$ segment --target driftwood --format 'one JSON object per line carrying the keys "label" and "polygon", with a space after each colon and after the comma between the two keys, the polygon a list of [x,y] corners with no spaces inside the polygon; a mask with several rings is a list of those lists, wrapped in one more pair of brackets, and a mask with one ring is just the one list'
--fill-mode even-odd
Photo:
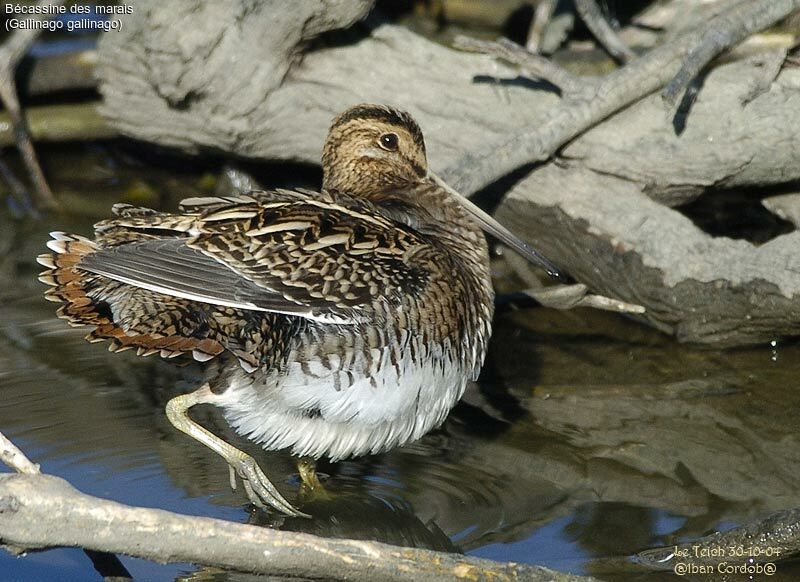
{"label": "driftwood", "polygon": [[[23,476],[34,478],[42,477],[39,465],[30,461],[19,448],[4,435],[0,432],[0,461],[16,471]],[[99,574],[101,574],[106,582],[121,582],[132,580],[131,575],[115,555],[102,551],[83,549],[92,562]],[[0,516],[7,512],[14,512],[19,506],[16,500],[0,494]],[[0,546],[6,545],[8,540],[0,534]],[[18,547],[12,546],[13,551],[18,551]]]}
{"label": "driftwood", "polygon": [[[162,510],[132,507],[83,494],[61,479],[43,474],[8,440],[0,433],[0,460],[19,471],[17,475],[0,475],[0,545],[16,553],[60,546],[84,548],[93,552],[121,553],[161,562],[188,562],[287,578],[380,581],[404,580],[433,581],[484,580],[488,581],[517,580],[568,582],[591,581],[584,577],[562,574],[546,568],[513,563],[502,563],[464,556],[355,540],[327,539],[307,534],[279,531],[207,518],[180,515]],[[116,578],[130,576],[117,561],[123,573]]]}
{"label": "driftwood", "polygon": [[[745,242],[710,238],[678,214],[650,200],[672,205],[688,202],[708,189],[785,183],[800,178],[800,148],[795,147],[800,77],[797,69],[783,68],[765,92],[752,99],[751,88],[763,81],[763,62],[755,58],[722,66],[709,73],[694,105],[673,118],[655,96],[633,103],[664,86],[681,68],[682,58],[711,30],[725,32],[726,46],[799,7],[800,0],[760,1],[715,5],[716,19],[698,24],[597,83],[581,96],[560,100],[555,93],[518,82],[514,69],[483,56],[452,51],[392,25],[373,25],[362,34],[332,33],[309,47],[314,36],[350,25],[368,11],[369,1],[341,3],[321,17],[323,2],[308,0],[297,5],[306,16],[289,17],[271,1],[252,8],[240,30],[244,7],[221,9],[214,4],[142,2],[120,32],[106,35],[101,43],[98,70],[104,102],[102,111],[116,129],[130,136],[192,152],[209,149],[247,157],[317,162],[329,120],[346,106],[362,101],[390,102],[413,111],[426,131],[430,163],[465,193],[470,194],[521,165],[548,158],[573,139],[553,163],[535,170],[500,208],[500,215],[533,241],[596,292],[647,307],[647,322],[686,341],[733,345],[800,333],[800,302],[794,298],[800,281],[792,272],[794,235],[787,235],[757,249]],[[261,62],[234,57],[240,54],[270,55]],[[266,14],[280,14],[281,30],[268,21]],[[622,108],[620,112],[579,138],[574,138]],[[583,213],[570,209],[569,204],[582,204]],[[623,206],[617,191],[628,193]]]}
{"label": "driftwood", "polygon": [[[726,30],[729,42],[735,39],[742,40],[751,32],[769,25],[800,7],[800,0],[757,0],[743,4],[733,0],[729,9],[718,14],[710,23],[696,26],[674,40],[660,46],[606,77],[594,89],[594,95],[565,99],[555,107],[549,108],[543,116],[501,140],[479,148],[465,156],[455,165],[444,171],[443,175],[461,192],[469,194],[525,164],[546,160],[573,138],[629,105],[658,89],[683,70],[683,58],[686,52],[702,44],[706,34]],[[647,128],[638,128],[649,134],[655,124],[670,127],[672,116],[650,119]],[[744,82],[740,77],[733,86],[726,88],[733,91]],[[626,125],[625,131],[632,135],[637,132],[630,132],[634,127]],[[666,153],[662,148],[659,153],[662,160]],[[702,136],[707,140],[708,132]]]}
{"label": "driftwood", "polygon": [[635,53],[621,41],[604,16],[596,0],[575,0],[575,7],[582,20],[587,26],[598,41],[613,58],[622,63],[626,63],[635,57]]}

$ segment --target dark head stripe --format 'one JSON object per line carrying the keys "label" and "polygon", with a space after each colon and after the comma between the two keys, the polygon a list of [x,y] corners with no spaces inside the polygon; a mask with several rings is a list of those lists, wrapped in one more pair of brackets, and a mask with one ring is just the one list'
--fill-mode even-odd
{"label": "dark head stripe", "polygon": [[425,150],[423,134],[421,130],[414,119],[407,112],[387,106],[371,104],[361,104],[348,109],[335,119],[331,127],[332,130],[353,120],[370,119],[396,125],[400,125],[407,129],[419,147]]}

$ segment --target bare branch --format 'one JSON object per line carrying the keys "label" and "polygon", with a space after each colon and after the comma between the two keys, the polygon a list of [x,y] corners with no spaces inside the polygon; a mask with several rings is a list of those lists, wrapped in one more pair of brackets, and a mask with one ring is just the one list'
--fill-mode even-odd
{"label": "bare branch", "polygon": [[0,177],[8,187],[9,191],[9,198],[14,199],[23,211],[34,216],[38,215],[28,194],[28,190],[24,184],[16,177],[11,169],[1,157],[0,159]]}
{"label": "bare branch", "polygon": [[543,286],[534,269],[528,261],[513,251],[503,252],[504,259],[529,288],[522,292],[543,306],[555,309],[566,310],[578,307],[587,307],[610,311],[637,314],[641,314],[646,311],[643,306],[600,295],[590,294],[587,286],[580,283],[569,285],[555,285]]}
{"label": "bare branch", "polygon": [[591,77],[580,77],[571,73],[550,60],[526,49],[506,38],[502,38],[497,41],[485,41],[462,35],[454,38],[453,44],[455,48],[487,54],[507,61],[519,67],[522,73],[527,76],[542,79],[561,89],[564,94],[575,95],[585,95],[591,88],[595,79]]}
{"label": "bare branch", "polygon": [[688,54],[680,70],[663,90],[662,97],[666,103],[672,106],[676,103],[678,96],[683,93],[692,81],[717,55],[742,41],[754,32],[767,28],[800,8],[800,2],[789,0],[762,0],[755,2],[751,0],[732,0],[729,7],[709,24],[704,23],[702,27],[703,33]]}
{"label": "bare branch", "polygon": [[572,285],[559,285],[529,289],[523,292],[534,299],[543,306],[555,309],[564,310],[580,307],[589,307],[609,311],[640,314],[645,312],[645,307],[599,295],[590,294],[587,286],[582,284],[574,284]]}
{"label": "bare branch", "polygon": [[[132,580],[132,577],[116,555],[100,551],[83,550],[92,562],[97,572],[101,574],[107,582],[120,582],[124,580]],[[39,465],[32,462],[0,431],[0,460],[19,473],[26,475],[42,476]],[[13,501],[9,501],[0,497],[0,522],[4,508],[14,511],[18,508]],[[5,544],[14,545],[14,542],[0,535],[0,540]],[[14,551],[23,547],[15,546]]]}
{"label": "bare branch", "polygon": [[[15,71],[18,64],[41,33],[42,29],[34,27],[16,29],[0,49],[0,97],[9,115],[16,138],[16,142],[35,187],[39,207],[56,207],[57,203],[49,187],[42,171],[26,126],[17,94],[15,82]],[[63,4],[65,0],[43,0],[39,6],[58,6]],[[39,13],[30,15],[30,19],[38,21],[49,19],[52,15]]]}
{"label": "bare branch", "polygon": [[0,460],[8,466],[19,473],[36,475],[34,474],[40,474],[40,466],[30,461],[19,448],[15,445],[4,435],[0,432]]}
{"label": "bare branch", "polygon": [[[523,165],[547,159],[566,143],[621,109],[658,89],[670,80],[680,68],[685,54],[699,43],[705,34],[705,27],[700,27],[650,51],[617,71],[606,76],[597,87],[594,98],[565,99],[538,120],[503,143],[494,144],[465,156],[441,175],[444,179],[462,193],[469,195]],[[733,44],[744,39],[751,33],[769,26],[800,8],[800,0],[749,0],[720,14],[714,25],[719,34],[729,31],[727,37]]]}
{"label": "bare branch", "polygon": [[541,46],[544,33],[546,27],[551,18],[558,0],[540,0],[536,5],[526,44],[526,49],[532,53],[536,54],[541,52]]}
{"label": "bare branch", "polygon": [[262,574],[309,579],[342,579],[376,582],[394,580],[443,581],[452,580],[527,580],[586,581],[581,577],[561,574],[545,568],[512,563],[501,563],[461,555],[398,547],[375,542],[321,538],[313,535],[275,530],[202,517],[185,516],[161,510],[132,507],[83,494],[61,479],[44,475],[0,475],[0,539],[18,548],[79,547],[113,553],[121,553],[162,562],[188,562]]}
{"label": "bare branch", "polygon": [[603,48],[617,61],[624,64],[636,57],[635,53],[628,47],[623,42],[611,27],[597,4],[596,0],[575,0],[575,8],[583,21]]}

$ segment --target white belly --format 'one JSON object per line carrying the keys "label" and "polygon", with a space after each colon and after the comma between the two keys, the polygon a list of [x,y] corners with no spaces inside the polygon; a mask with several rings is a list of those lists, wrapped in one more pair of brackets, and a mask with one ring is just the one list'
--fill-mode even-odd
{"label": "white belly", "polygon": [[293,364],[279,377],[240,373],[234,376],[230,385],[220,398],[226,419],[239,433],[261,444],[266,450],[290,448],[295,455],[316,457],[328,456],[334,461],[346,457],[381,452],[417,439],[441,423],[464,392],[469,372],[441,356],[446,350],[432,348],[421,364],[413,362],[407,353],[393,366],[389,360],[388,350],[375,354],[375,373],[354,378],[352,370],[362,366],[323,366],[319,363]]}

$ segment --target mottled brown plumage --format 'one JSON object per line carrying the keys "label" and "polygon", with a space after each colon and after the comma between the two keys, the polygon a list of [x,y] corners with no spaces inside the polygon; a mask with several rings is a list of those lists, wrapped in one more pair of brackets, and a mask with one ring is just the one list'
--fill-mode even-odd
{"label": "mottled brown plumage", "polygon": [[174,425],[219,452],[238,471],[253,502],[265,502],[289,514],[299,514],[272,486],[253,460],[190,420],[185,410],[204,401],[221,406],[230,424],[268,449],[289,447],[297,455],[338,458],[386,450],[418,438],[442,421],[481,367],[490,333],[493,302],[486,243],[471,209],[428,171],[422,132],[409,114],[383,106],[361,105],[344,112],[333,123],[323,151],[323,192],[274,190],[235,197],[186,199],[175,215],[116,204],[114,218],[96,224],[94,240],[56,232],[48,245],[56,254],[41,255],[42,281],[53,286],[45,296],[63,303],[57,314],[74,324],[92,324],[89,341],[110,340],[110,350],[137,347],[142,354],[159,353],[166,358],[189,354],[199,361],[220,360],[209,386],[170,401],[167,412]]}

